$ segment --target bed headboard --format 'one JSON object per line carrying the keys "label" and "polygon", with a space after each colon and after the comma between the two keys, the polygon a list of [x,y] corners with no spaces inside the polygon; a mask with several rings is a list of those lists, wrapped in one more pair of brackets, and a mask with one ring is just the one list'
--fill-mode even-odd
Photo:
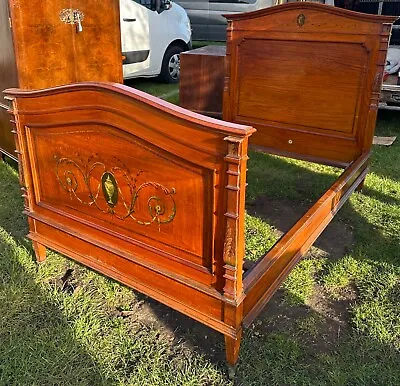
{"label": "bed headboard", "polygon": [[228,15],[226,72],[223,115],[224,120],[252,125],[258,130],[251,140],[252,144],[265,148],[270,152],[342,166],[350,163],[371,147],[374,131],[383,71],[392,24],[397,18],[363,14],[314,3],[301,2],[282,5],[242,14]]}
{"label": "bed headboard", "polygon": [[[241,201],[240,210],[244,212],[244,190],[245,186],[248,136],[253,132],[253,128],[220,121],[193,113],[136,90],[117,84],[82,83],[38,91],[6,90],[7,97],[12,99],[17,131],[22,183],[25,194],[25,207],[31,222],[30,235],[32,239],[70,255],[81,249],[80,258],[85,259],[93,253],[86,246],[78,247],[78,238],[147,268],[195,281],[201,285],[216,287],[223,285],[223,253],[225,232],[230,220],[225,214],[239,209],[235,206]],[[243,216],[236,213],[233,221],[243,227]],[[101,263],[109,268],[110,263],[105,257]],[[102,253],[98,252],[95,259],[99,265]],[[113,265],[113,271],[120,269]]]}

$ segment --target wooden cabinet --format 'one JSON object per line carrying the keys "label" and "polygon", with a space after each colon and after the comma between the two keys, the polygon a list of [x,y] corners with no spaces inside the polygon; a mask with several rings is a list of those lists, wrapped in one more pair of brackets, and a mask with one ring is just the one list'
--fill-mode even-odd
{"label": "wooden cabinet", "polygon": [[224,67],[226,51],[226,46],[206,46],[190,51],[181,54],[180,103],[181,106],[195,112],[219,118],[222,118],[222,106],[224,79]]}
{"label": "wooden cabinet", "polygon": [[[122,68],[119,14],[119,2],[112,0],[84,0],[24,1],[0,0],[0,91],[10,87],[17,87],[25,89],[38,89],[82,81],[101,81],[122,82]],[[9,116],[6,111],[7,104],[1,96],[0,105],[0,152],[16,159],[14,140],[9,123]]]}

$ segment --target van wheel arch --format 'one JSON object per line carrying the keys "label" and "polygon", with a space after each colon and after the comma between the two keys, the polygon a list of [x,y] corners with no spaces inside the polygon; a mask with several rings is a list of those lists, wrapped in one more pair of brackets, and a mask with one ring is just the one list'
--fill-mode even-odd
{"label": "van wheel arch", "polygon": [[180,53],[189,49],[188,45],[184,41],[180,40],[174,40],[168,47],[165,52],[162,62],[161,71],[158,77],[161,81],[168,83],[175,83],[179,82],[180,70],[180,62],[179,57]]}
{"label": "van wheel arch", "polygon": [[177,46],[181,48],[182,48],[183,51],[188,51],[190,49],[189,45],[182,40],[178,39],[169,44],[168,49],[173,46]]}

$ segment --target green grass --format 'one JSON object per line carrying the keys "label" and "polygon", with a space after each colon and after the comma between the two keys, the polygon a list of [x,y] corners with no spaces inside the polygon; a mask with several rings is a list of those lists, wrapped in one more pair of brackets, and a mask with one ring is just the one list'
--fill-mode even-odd
{"label": "green grass", "polygon": [[306,303],[313,293],[317,274],[321,272],[326,262],[326,259],[322,259],[304,259],[298,263],[289,276],[283,284],[283,287],[286,291],[285,297],[288,302],[293,305]]}
{"label": "green grass", "polygon": [[[28,230],[18,183],[17,171],[12,167],[0,162],[0,385],[202,385],[231,385],[223,361],[223,340],[220,335],[121,285],[52,252],[44,264],[38,265],[34,262],[31,244],[25,237]],[[353,241],[350,247],[337,257],[318,242],[309,255],[299,263],[265,311],[245,333],[235,384],[244,386],[275,385],[400,385],[400,140],[391,147],[374,147],[371,169],[363,192],[354,194],[331,224],[352,233]],[[246,257],[256,261],[281,235],[281,225],[270,220],[256,204],[268,198],[268,205],[279,205],[289,211],[296,206],[306,210],[338,176],[339,171],[333,168],[251,152],[248,179],[248,213],[246,217]],[[380,135],[399,135],[398,115],[385,113],[379,116],[378,131]],[[136,87],[158,94],[164,95],[178,88],[138,80]],[[122,317],[121,310],[133,311],[130,317]]]}
{"label": "green grass", "polygon": [[245,247],[245,258],[252,261],[256,261],[267,251],[274,245],[278,238],[274,232],[275,228],[271,225],[259,218],[246,214],[245,223],[245,238],[246,242]]}
{"label": "green grass", "polygon": [[166,84],[156,80],[153,78],[145,79],[147,78],[139,78],[125,81],[125,84],[129,86],[156,96],[162,99],[175,104],[179,104],[179,84]]}

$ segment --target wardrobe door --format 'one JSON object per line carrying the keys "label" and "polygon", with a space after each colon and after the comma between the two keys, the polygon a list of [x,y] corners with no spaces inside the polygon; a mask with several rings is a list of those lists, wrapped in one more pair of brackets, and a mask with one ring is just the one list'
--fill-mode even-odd
{"label": "wardrobe door", "polygon": [[44,0],[14,1],[10,0],[9,3],[12,22],[13,35],[20,87],[28,89],[39,89],[73,82],[76,78],[74,62],[74,51],[73,38],[75,34],[75,25],[62,22],[63,10],[71,9],[71,0],[56,0],[48,1]]}
{"label": "wardrobe door", "polygon": [[119,0],[72,0],[72,8],[82,15],[83,20],[76,25],[74,35],[75,53],[76,81],[110,81],[120,83],[123,81],[122,70],[122,59],[119,8]]}
{"label": "wardrobe door", "polygon": [[4,99],[2,92],[4,89],[12,87],[18,87],[18,81],[13,43],[9,19],[8,0],[0,0],[0,154],[6,154],[16,160],[14,137],[11,132],[12,128],[10,122],[11,116],[7,113],[8,103]]}
{"label": "wardrobe door", "polygon": [[10,0],[10,4],[16,55],[21,88],[34,89],[43,88],[82,81],[105,81],[122,82],[122,62],[119,11],[119,2],[114,0],[46,0],[14,1]]}
{"label": "wardrobe door", "polygon": [[[119,0],[0,0],[0,93],[4,88],[17,87],[28,89],[40,89],[83,81],[106,81],[123,83],[119,6]],[[15,146],[6,105],[0,97],[0,153],[14,156]],[[8,7],[10,14],[9,20]]]}

